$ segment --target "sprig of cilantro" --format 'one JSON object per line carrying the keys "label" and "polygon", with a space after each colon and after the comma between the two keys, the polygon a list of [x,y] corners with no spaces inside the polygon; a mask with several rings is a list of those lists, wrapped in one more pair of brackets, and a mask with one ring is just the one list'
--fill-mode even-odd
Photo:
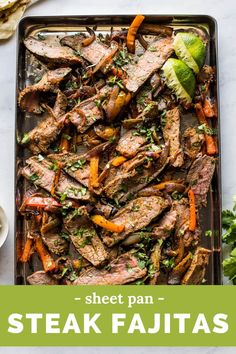
{"label": "sprig of cilantro", "polygon": [[227,244],[231,245],[232,249],[229,257],[227,258],[223,261],[223,265],[224,275],[227,276],[236,286],[236,197],[234,197],[234,205],[232,210],[224,210],[222,213],[222,226],[225,232],[223,234],[223,242],[227,243]]}

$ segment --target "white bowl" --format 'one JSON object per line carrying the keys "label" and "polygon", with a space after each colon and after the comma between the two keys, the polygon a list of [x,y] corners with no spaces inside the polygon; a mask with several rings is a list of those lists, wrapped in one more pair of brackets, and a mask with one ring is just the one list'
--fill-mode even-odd
{"label": "white bowl", "polygon": [[7,218],[5,213],[2,207],[0,205],[0,248],[3,245],[8,235],[9,227]]}

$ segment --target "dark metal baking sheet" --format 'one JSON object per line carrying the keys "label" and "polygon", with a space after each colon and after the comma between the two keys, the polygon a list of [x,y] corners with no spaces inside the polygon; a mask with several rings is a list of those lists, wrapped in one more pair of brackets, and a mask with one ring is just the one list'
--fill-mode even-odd
{"label": "dark metal baking sheet", "polygon": [[[209,45],[206,59],[206,63],[216,67],[216,79],[215,94],[218,104],[218,119],[215,123],[218,129],[219,153],[216,169],[212,182],[211,190],[209,191],[207,207],[202,209],[200,213],[200,222],[203,230],[202,245],[212,250],[212,253],[206,275],[206,284],[222,284],[221,257],[221,183],[220,158],[219,95],[217,49],[217,25],[215,19],[209,16],[203,15],[145,15],[145,22],[153,24],[164,24],[173,27],[174,29],[194,27],[200,27],[208,33],[209,37]],[[30,69],[30,65],[23,42],[24,38],[29,35],[33,35],[40,31],[47,35],[70,34],[78,32],[85,31],[85,26],[97,26],[97,32],[106,32],[110,30],[111,26],[115,29],[128,27],[134,17],[133,15],[117,15],[113,16],[101,15],[95,16],[74,16],[26,17],[22,19],[19,25],[18,31],[17,67],[16,90],[16,94],[25,87],[25,85],[32,84],[32,73]],[[28,155],[27,149],[22,149],[17,143],[17,136],[33,128],[37,120],[29,114],[20,111],[16,105],[16,136],[15,159],[16,172],[15,173],[15,195],[16,199],[15,218],[15,284],[26,284],[26,277],[33,271],[40,269],[40,265],[36,255],[30,265],[17,262],[17,252],[18,242],[23,241],[26,235],[24,220],[18,211],[18,206],[20,205],[25,188],[25,181],[18,175],[19,171],[18,167]],[[213,237],[205,237],[204,232],[209,229],[213,230]]]}

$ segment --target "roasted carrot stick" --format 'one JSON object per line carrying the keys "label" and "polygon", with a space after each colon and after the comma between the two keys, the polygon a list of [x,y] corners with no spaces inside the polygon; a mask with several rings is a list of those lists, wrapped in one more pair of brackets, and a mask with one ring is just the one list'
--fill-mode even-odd
{"label": "roasted carrot stick", "polygon": [[142,15],[136,15],[136,16],[130,26],[128,30],[127,39],[127,47],[129,52],[134,53],[135,53],[135,41],[136,35],[140,26],[142,23],[145,17]]}
{"label": "roasted carrot stick", "polygon": [[153,186],[155,189],[161,190],[165,189],[167,185],[175,183],[176,184],[181,183],[180,181],[172,180],[168,180],[170,181],[165,181]]}
{"label": "roasted carrot stick", "polygon": [[[215,155],[217,152],[217,147],[213,137],[210,135],[204,132],[206,145],[207,154],[210,155]],[[200,102],[195,104],[195,108],[196,114],[200,123],[201,124],[205,124],[206,127],[209,128],[209,126],[204,113],[201,103]]]}
{"label": "roasted carrot stick", "polygon": [[123,156],[118,156],[114,158],[111,162],[112,166],[117,167],[124,163],[127,159]]}
{"label": "roasted carrot stick", "polygon": [[215,117],[215,112],[214,105],[211,104],[210,100],[206,98],[203,105],[203,109],[205,116],[205,117],[210,118]]}
{"label": "roasted carrot stick", "polygon": [[189,222],[189,230],[191,231],[195,231],[196,227],[196,213],[195,200],[195,196],[193,190],[190,188],[188,192],[189,204],[190,209]]}
{"label": "roasted carrot stick", "polygon": [[36,237],[35,242],[35,248],[41,260],[45,272],[52,271],[56,268],[56,264],[54,260],[49,253],[45,247],[40,237]]}
{"label": "roasted carrot stick", "polygon": [[115,224],[112,222],[104,218],[103,216],[99,215],[93,215],[91,218],[94,223],[103,228],[109,231],[117,233],[121,233],[124,230],[125,226],[126,225],[119,225]]}
{"label": "roasted carrot stick", "polygon": [[91,157],[90,162],[90,172],[89,181],[89,185],[91,188],[100,186],[99,185],[98,180],[99,161],[99,156],[98,155]]}
{"label": "roasted carrot stick", "polygon": [[20,261],[24,263],[28,262],[32,253],[33,242],[33,238],[27,237],[27,239],[24,246],[23,252],[21,256]]}

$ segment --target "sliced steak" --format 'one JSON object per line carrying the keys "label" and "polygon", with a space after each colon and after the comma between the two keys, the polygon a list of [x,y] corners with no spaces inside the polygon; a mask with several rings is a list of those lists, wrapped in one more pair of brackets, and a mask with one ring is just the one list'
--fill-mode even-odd
{"label": "sliced steak", "polygon": [[79,154],[65,152],[57,154],[52,154],[48,155],[48,158],[53,161],[59,163],[63,170],[72,177],[83,185],[88,187],[89,178],[90,170],[89,158],[96,155],[100,154],[105,151],[111,146],[110,142],[105,142],[82,154],[78,155]]}
{"label": "sliced steak", "polygon": [[28,86],[19,93],[18,103],[22,110],[23,110],[37,114],[41,114],[42,112],[39,102],[39,96],[40,92],[57,92],[59,83],[71,72],[71,68],[60,68],[55,70],[51,70],[45,73],[40,81],[34,85]]}
{"label": "sliced steak", "polygon": [[[100,62],[104,61],[105,65],[106,60],[114,56],[117,50],[118,50],[118,46],[117,42],[113,41],[111,43],[110,47],[102,43],[101,41],[95,40],[89,45],[87,46],[82,46],[82,42],[85,38],[85,36],[81,35],[75,35],[71,36],[67,36],[62,38],[60,42],[61,44],[69,47],[72,48],[77,51],[80,55],[82,57],[89,62],[94,65],[98,64]],[[106,66],[102,65],[100,69],[104,72],[106,72]]]}
{"label": "sliced steak", "polygon": [[136,169],[147,161],[145,154],[140,153],[132,159],[127,161],[120,166],[120,168],[111,168],[109,172],[108,176],[105,181],[105,184],[103,190],[108,198],[120,198],[129,188],[129,181],[138,174],[138,170]]}
{"label": "sliced steak", "polygon": [[153,246],[152,251],[150,257],[151,265],[149,269],[150,277],[149,285],[153,285],[157,284],[159,275],[160,275],[160,270],[161,252],[161,247],[158,243]]}
{"label": "sliced steak", "polygon": [[123,254],[115,260],[110,263],[106,269],[99,270],[95,268],[91,268],[86,271],[82,272],[80,276],[73,282],[73,285],[120,285],[129,283],[141,278],[145,276],[147,272],[147,268],[140,268],[138,260],[135,256],[128,253]]}
{"label": "sliced steak", "polygon": [[184,258],[175,266],[171,272],[168,277],[168,284],[171,285],[179,285],[181,281],[182,278],[191,264],[191,260],[192,254],[190,251],[185,258]]}
{"label": "sliced steak", "polygon": [[63,164],[62,168],[72,177],[86,187],[88,187],[89,180],[90,168],[89,161],[87,161],[84,157],[84,155],[79,155],[72,153],[63,153],[59,154],[52,154],[48,155],[48,158],[53,161]]}
{"label": "sliced steak", "polygon": [[184,143],[184,151],[187,156],[191,158],[189,159],[195,159],[200,152],[201,152],[202,146],[204,142],[204,134],[201,134],[197,132],[196,128],[190,127],[185,130],[183,135]]}
{"label": "sliced steak", "polygon": [[170,164],[175,167],[180,167],[182,166],[184,161],[183,157],[183,153],[180,140],[180,112],[178,107],[175,108],[167,111],[166,114],[166,122],[164,127],[163,128],[163,134],[165,142],[169,141],[170,145],[170,149],[169,153],[170,159]]}
{"label": "sliced steak", "polygon": [[170,210],[165,214],[158,224],[152,231],[155,237],[159,239],[163,239],[164,240],[170,236],[171,232],[174,228],[176,223],[177,217],[177,212],[174,210]]}
{"label": "sliced steak", "polygon": [[71,240],[78,252],[85,258],[95,266],[99,266],[108,258],[108,254],[106,251],[102,242],[98,236],[95,230],[85,207],[80,207],[73,212],[67,215],[67,216],[64,220],[64,225],[66,229],[70,234]]}
{"label": "sliced steak", "polygon": [[114,223],[118,225],[125,225],[124,231],[120,233],[110,233],[105,231],[102,233],[102,237],[105,244],[110,247],[120,241],[124,239],[130,234],[145,227],[154,219],[161,214],[163,210],[169,206],[169,202],[162,197],[154,196],[148,197],[141,197],[131,201],[124,207],[118,211],[115,215],[111,220]]}
{"label": "sliced steak", "polygon": [[215,158],[205,155],[198,157],[192,164],[187,176],[187,181],[191,187],[194,193],[196,206],[206,206],[207,199],[207,195],[215,169]]}
{"label": "sliced steak", "polygon": [[50,276],[50,275],[43,271],[38,271],[34,273],[27,277],[27,280],[30,285],[57,285],[58,283],[58,281]]}
{"label": "sliced steak", "polygon": [[137,135],[137,130],[133,129],[126,131],[126,132],[120,139],[117,144],[116,149],[120,154],[124,156],[129,158],[134,157],[137,153],[139,148],[146,143],[146,137],[141,135]]}
{"label": "sliced steak", "polygon": [[141,56],[136,64],[131,64],[128,69],[128,78],[126,84],[126,89],[133,93],[137,92],[138,90],[152,74],[162,67],[165,62],[170,56],[173,52],[173,39],[170,37],[164,37],[166,38],[161,38],[151,44],[142,56]]}
{"label": "sliced steak", "polygon": [[57,95],[54,107],[53,108],[54,116],[58,119],[65,114],[65,113],[67,106],[67,99],[66,95],[65,95],[59,90],[57,94]]}
{"label": "sliced steak", "polygon": [[28,133],[28,139],[27,145],[30,151],[34,154],[38,154],[42,152],[46,154],[47,154],[48,150],[48,149],[52,143],[56,140],[60,133],[64,125],[64,120],[58,121],[52,116],[50,116],[45,119],[39,122],[37,126],[32,130]]}
{"label": "sliced steak", "polygon": [[188,230],[189,226],[189,208],[188,201],[186,198],[182,198],[182,199],[178,201],[174,201],[172,205],[172,210],[176,212],[177,214],[176,222],[175,226],[176,234],[177,236],[179,232],[182,235]]}
{"label": "sliced steak", "polygon": [[65,65],[80,64],[81,62],[81,58],[77,55],[76,55],[72,49],[67,47],[61,46],[59,42],[50,42],[47,40],[37,40],[36,38],[32,37],[27,37],[24,41],[24,43],[27,49],[38,57],[43,61],[56,63],[61,65]]}
{"label": "sliced steak", "polygon": [[201,230],[198,224],[196,228],[195,232],[189,231],[189,206],[188,201],[186,198],[182,198],[182,199],[178,201],[174,201],[172,205],[172,210],[177,212],[177,217],[175,227],[175,235],[177,239],[181,237],[183,240],[183,245],[185,249],[198,244],[201,234]]}
{"label": "sliced steak", "polygon": [[[50,193],[52,189],[55,177],[55,172],[52,168],[52,163],[45,159],[43,161],[39,161],[38,157],[34,156],[26,160],[27,165],[23,168],[22,173],[23,176],[36,185],[41,187]],[[61,170],[59,181],[56,190],[56,194],[60,196],[64,194],[65,197],[78,200],[89,200],[90,195],[87,189],[67,175]]]}
{"label": "sliced steak", "polygon": [[102,109],[96,105],[95,101],[97,97],[98,96],[93,96],[95,97],[88,98],[87,100],[83,101],[78,105],[74,107],[71,111],[66,114],[66,117],[76,126],[77,130],[79,133],[83,133],[92,125],[96,122],[103,119],[104,117]]}
{"label": "sliced steak", "polygon": [[204,278],[207,266],[209,261],[209,257],[211,253],[211,251],[207,249],[200,247],[198,247],[194,255],[190,266],[188,270],[184,276],[181,282],[181,284],[186,285],[197,285],[201,284]]}
{"label": "sliced steak", "polygon": [[118,168],[112,168],[109,172],[107,179],[105,181],[103,192],[110,198],[115,198],[123,202],[130,198],[130,196],[135,195],[138,191],[142,189],[149,183],[158,176],[159,173],[163,170],[166,165],[168,161],[168,154],[169,148],[167,144],[163,149],[160,156],[157,161],[153,161],[150,168],[144,168],[143,165],[148,162],[148,153],[145,151],[139,153],[132,159],[125,162]]}
{"label": "sliced steak", "polygon": [[42,235],[42,239],[50,251],[51,252],[57,255],[67,254],[69,246],[67,241],[60,236],[58,232],[48,231],[50,232],[45,233]]}
{"label": "sliced steak", "polygon": [[127,187],[127,192],[124,191],[120,193],[118,197],[119,201],[123,202],[134,196],[141,190],[154,180],[164,169],[168,163],[169,143],[167,143],[164,147],[161,153],[159,158],[156,162],[152,164],[150,168],[144,168],[140,167],[138,170],[138,174],[134,176],[135,177],[129,179]]}

